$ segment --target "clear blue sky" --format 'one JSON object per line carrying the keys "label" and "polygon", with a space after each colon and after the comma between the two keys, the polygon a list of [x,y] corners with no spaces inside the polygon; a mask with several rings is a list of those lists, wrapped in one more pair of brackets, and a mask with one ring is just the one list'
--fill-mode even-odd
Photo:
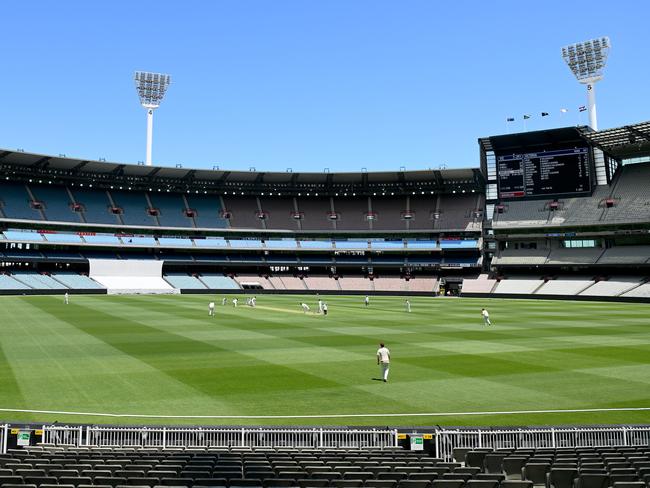
{"label": "clear blue sky", "polygon": [[[135,70],[171,73],[173,83],[154,121],[154,160],[157,164],[238,169],[313,171],[367,170],[413,169],[478,166],[477,138],[522,129],[521,115],[531,113],[528,130],[583,123],[576,108],[586,103],[586,94],[560,58],[560,46],[609,34],[613,45],[604,80],[597,85],[599,122],[601,129],[650,119],[648,87],[650,76],[648,24],[650,1],[476,1],[392,0],[228,0],[171,2],[83,1],[2,2],[2,73],[0,77],[0,147],[128,163],[145,159],[145,113],[138,102],[132,77]],[[562,118],[559,111],[563,106],[571,110]],[[550,112],[550,117],[539,118],[540,111]],[[507,116],[518,118],[506,127]]]}

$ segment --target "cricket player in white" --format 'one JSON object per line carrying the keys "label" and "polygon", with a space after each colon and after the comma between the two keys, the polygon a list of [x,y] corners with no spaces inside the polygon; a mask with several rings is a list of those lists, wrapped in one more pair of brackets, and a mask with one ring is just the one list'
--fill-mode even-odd
{"label": "cricket player in white", "polygon": [[384,343],[380,343],[380,347],[377,351],[377,364],[381,366],[382,376],[383,382],[387,382],[389,372],[390,360],[390,353],[389,349],[385,347]]}
{"label": "cricket player in white", "polygon": [[320,298],[318,301],[318,311],[319,313],[323,313],[323,302]]}
{"label": "cricket player in white", "polygon": [[227,299],[228,298],[224,297],[222,299],[222,306],[225,306],[227,303]]}
{"label": "cricket player in white", "polygon": [[256,307],[256,297],[252,297],[251,300],[251,307]]}
{"label": "cricket player in white", "polygon": [[483,316],[484,323],[486,326],[490,326],[491,324],[488,311],[484,308],[483,308],[481,312],[482,318]]}
{"label": "cricket player in white", "polygon": [[67,306],[69,303],[69,295],[67,291],[64,295],[64,302]]}
{"label": "cricket player in white", "polygon": [[326,315],[328,314],[328,308],[327,304],[323,302],[322,309],[323,314]]}
{"label": "cricket player in white", "polygon": [[310,311],[310,308],[306,303],[302,302],[301,305],[303,312],[306,313]]}
{"label": "cricket player in white", "polygon": [[214,316],[215,308],[215,303],[211,301],[210,303],[209,301],[209,316]]}
{"label": "cricket player in white", "polygon": [[238,305],[238,300],[237,298],[233,298],[232,300],[233,306],[234,307],[236,308]]}
{"label": "cricket player in white", "polygon": [[369,306],[369,296],[365,296],[365,306]]}
{"label": "cricket player in white", "polygon": [[411,311],[411,305],[409,300],[407,299],[405,302],[406,309],[409,314]]}

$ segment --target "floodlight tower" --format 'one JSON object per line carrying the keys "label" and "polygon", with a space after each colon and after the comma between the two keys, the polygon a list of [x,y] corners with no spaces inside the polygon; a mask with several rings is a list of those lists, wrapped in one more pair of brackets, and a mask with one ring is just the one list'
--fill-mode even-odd
{"label": "floodlight tower", "polygon": [[562,57],[569,67],[579,82],[587,85],[588,99],[589,125],[593,130],[597,130],[597,118],[595,96],[595,83],[603,78],[603,70],[605,66],[611,44],[608,37],[603,37],[567,46],[562,48]]}
{"label": "floodlight tower", "polygon": [[147,111],[147,135],[146,158],[146,165],[152,166],[153,113],[155,109],[159,107],[162,100],[171,81],[170,75],[165,74],[136,71],[135,78],[136,87],[141,104]]}

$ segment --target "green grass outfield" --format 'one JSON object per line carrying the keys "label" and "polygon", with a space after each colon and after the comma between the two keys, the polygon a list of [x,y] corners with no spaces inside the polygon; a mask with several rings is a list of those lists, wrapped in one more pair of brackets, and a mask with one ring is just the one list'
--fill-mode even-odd
{"label": "green grass outfield", "polygon": [[[303,299],[316,308],[315,297],[258,295],[258,308],[248,308],[242,295],[239,308],[221,306],[221,296],[195,295],[173,296],[72,296],[67,307],[60,296],[0,297],[0,408],[106,413],[192,416],[394,414],[398,416],[264,419],[192,419],[79,416],[60,414],[0,412],[2,420],[149,424],[433,425],[514,425],[650,423],[650,411],[423,416],[404,416],[412,413],[507,411],[650,407],[650,308],[649,304],[514,300],[458,299],[411,297],[413,313],[405,313],[403,297],[372,297],[370,308],[363,307],[363,296],[326,297],[330,315],[302,314],[298,304]],[[391,348],[392,362],[389,383],[373,380],[379,376],[375,354],[379,340]],[[494,326],[485,328],[480,315],[482,305],[489,309]],[[217,302],[217,317],[208,318],[207,305],[211,298]]]}

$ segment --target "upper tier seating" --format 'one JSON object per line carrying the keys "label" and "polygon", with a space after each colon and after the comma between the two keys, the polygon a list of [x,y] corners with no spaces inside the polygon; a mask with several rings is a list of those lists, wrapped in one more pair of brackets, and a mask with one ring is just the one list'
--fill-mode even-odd
{"label": "upper tier seating", "polygon": [[[334,208],[339,217],[336,223],[337,230],[353,230],[360,229],[365,230],[369,229],[369,223],[366,217],[368,210],[368,198],[338,197],[334,199]],[[397,225],[398,221],[392,224]]]}
{"label": "upper tier seating", "polygon": [[0,185],[0,209],[5,217],[11,219],[42,220],[43,216],[41,211],[31,207],[31,203],[32,199],[28,193],[26,185],[16,183],[2,182]]}
{"label": "upper tier seating", "polygon": [[595,264],[603,252],[603,248],[564,248],[560,249],[555,249],[551,251],[546,264],[556,264],[560,265],[565,264]]}
{"label": "upper tier seating", "polygon": [[650,246],[617,246],[604,251],[597,263],[600,264],[641,264],[650,262]]}
{"label": "upper tier seating", "polygon": [[[493,218],[493,227],[498,228],[518,226],[585,225],[603,223],[617,223],[650,222],[650,189],[647,183],[650,179],[650,163],[625,165],[620,169],[611,186],[597,186],[590,197],[561,198],[556,201],[558,208],[552,209],[551,200],[511,201],[502,202],[504,213],[499,213],[497,204]],[[607,199],[614,204],[610,207],[606,205]]]}
{"label": "upper tier seating", "polygon": [[[376,218],[369,223],[373,230],[379,230],[406,229],[406,220],[402,220],[402,213],[407,210],[407,201],[406,197],[372,196],[370,199],[372,210]],[[415,220],[414,218],[411,222],[412,224]],[[429,224],[431,223],[430,219]]]}
{"label": "upper tier seating", "polygon": [[230,222],[230,227],[257,229],[263,229],[263,222],[258,215],[260,211],[256,197],[238,197],[224,196],[223,199],[227,211],[231,213]]}
{"label": "upper tier seating", "polygon": [[56,186],[30,185],[30,188],[36,200],[42,202],[44,206],[43,211],[48,221],[76,222],[77,223],[81,222],[80,213],[77,213],[72,210],[70,197],[65,187]]}
{"label": "upper tier seating", "polygon": [[[480,215],[475,211],[482,206],[483,196],[479,194],[391,196],[304,196],[293,197],[264,195],[257,197],[253,196],[215,195],[134,190],[118,187],[108,190],[77,186],[68,187],[33,183],[25,184],[2,181],[0,185],[0,217],[11,219],[46,220],[65,222],[148,227],[193,228],[222,228],[302,230],[346,230],[350,231],[385,230],[481,230]],[[41,209],[31,207],[33,201],[42,203]]]}
{"label": "upper tier seating", "polygon": [[111,204],[106,191],[100,190],[96,190],[82,189],[75,187],[70,189],[74,197],[76,203],[82,205],[83,209],[82,215],[86,222],[111,225],[117,225],[121,223],[119,216],[110,212]]}
{"label": "upper tier seating", "polygon": [[271,229],[282,229],[299,230],[299,221],[292,216],[295,214],[294,198],[276,197],[264,197],[263,195],[260,199],[260,205],[266,217],[265,222],[266,228]]}
{"label": "upper tier seating", "polygon": [[550,251],[546,249],[504,249],[499,255],[494,257],[492,261],[492,265],[534,265],[545,264]]}
{"label": "upper tier seating", "polygon": [[481,228],[482,217],[478,218],[475,214],[477,210],[482,208],[482,195],[474,194],[468,194],[464,195],[442,195],[439,212],[439,217],[435,222],[435,229],[453,229],[476,230]]}
{"label": "upper tier seating", "polygon": [[221,202],[218,196],[210,195],[187,194],[185,197],[188,205],[188,208],[196,212],[194,219],[197,227],[202,228],[225,228],[229,227],[228,220],[224,219],[222,215],[223,209]]}
{"label": "upper tier seating", "polygon": [[142,226],[158,226],[157,219],[146,212],[150,207],[145,194],[141,192],[132,192],[115,190],[111,190],[110,194],[116,206],[122,209],[123,213],[120,216],[125,225]]}
{"label": "upper tier seating", "polygon": [[153,208],[158,210],[158,221],[161,226],[166,227],[194,227],[194,223],[191,218],[187,217],[185,213],[185,204],[182,194],[164,193],[153,193],[149,193],[149,198]]}

